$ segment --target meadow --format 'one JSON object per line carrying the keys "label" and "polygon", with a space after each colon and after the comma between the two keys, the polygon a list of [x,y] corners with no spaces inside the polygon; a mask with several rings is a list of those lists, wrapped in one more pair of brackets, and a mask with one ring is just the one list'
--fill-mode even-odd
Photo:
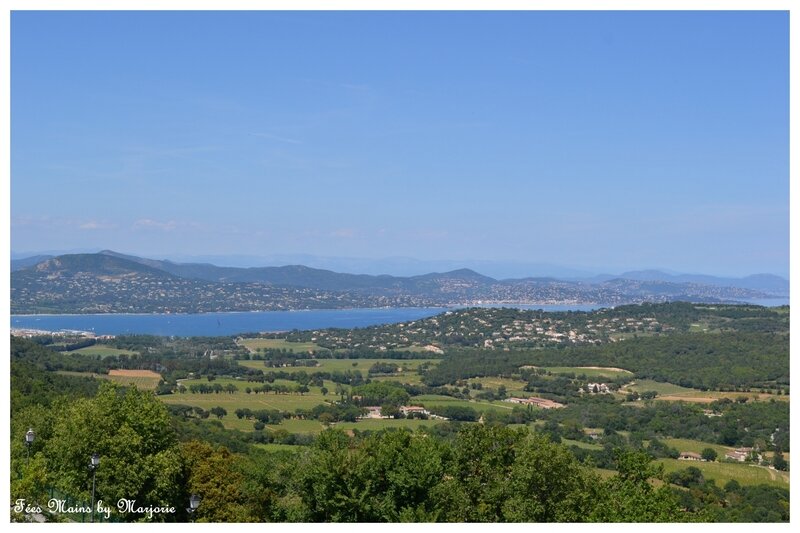
{"label": "meadow", "polygon": [[698,468],[706,479],[714,479],[717,486],[721,488],[730,480],[735,480],[742,485],[752,485],[765,484],[785,488],[789,488],[789,474],[764,467],[740,463],[718,462],[687,461],[672,459],[660,459],[655,462],[664,465],[666,473],[682,470],[692,466]]}
{"label": "meadow", "polygon": [[[533,393],[523,391],[528,382],[522,380],[498,377],[480,377],[467,380],[468,384],[476,383],[480,383],[484,389],[496,389],[501,386],[505,387],[508,396],[529,396]],[[482,391],[473,389],[471,391],[471,395],[475,396]]]}
{"label": "meadow", "polygon": [[656,399],[668,401],[683,401],[697,403],[710,403],[716,400],[727,398],[733,400],[743,397],[756,401],[768,401],[772,399],[779,401],[789,401],[790,395],[779,395],[760,392],[738,392],[704,391],[680,386],[671,383],[642,379],[625,386],[620,392],[624,394],[630,391],[642,392],[653,391],[659,393]]}
{"label": "meadow", "polygon": [[303,366],[291,367],[272,368],[265,366],[264,361],[258,360],[242,360],[238,361],[239,365],[251,368],[259,369],[265,372],[271,371],[283,371],[289,373],[293,373],[303,371],[307,373],[318,372],[331,372],[338,371],[343,372],[347,370],[359,370],[365,377],[370,367],[377,362],[386,363],[391,363],[403,368],[407,372],[411,372],[416,373],[416,369],[423,363],[434,363],[438,361],[437,359],[410,359],[406,360],[388,359],[315,359],[317,366],[307,367]]}
{"label": "meadow", "polygon": [[296,353],[306,353],[312,351],[326,351],[328,350],[312,342],[290,342],[283,339],[249,338],[240,338],[236,340],[237,344],[243,346],[253,353],[261,349],[272,349],[292,351]]}
{"label": "meadow", "polygon": [[513,409],[514,405],[510,403],[502,402],[492,402],[472,400],[464,400],[442,395],[420,395],[412,398],[409,402],[412,405],[420,405],[427,408],[453,406],[469,407],[481,413],[491,410],[508,411]]}
{"label": "meadow", "polygon": [[136,355],[137,352],[112,347],[105,345],[97,344],[95,345],[86,347],[75,350],[69,353],[80,354],[90,356],[99,356],[102,358],[111,356],[128,355],[126,356]]}
{"label": "meadow", "polygon": [[719,459],[723,459],[726,453],[732,451],[734,448],[721,445],[696,440],[671,438],[658,439],[668,446],[676,449],[680,452],[690,452],[701,453],[704,449],[709,448],[714,449],[717,453]]}
{"label": "meadow", "polygon": [[554,374],[559,374],[574,373],[576,376],[581,374],[587,376],[587,378],[615,378],[621,376],[632,376],[633,373],[624,369],[608,367],[541,367]]}

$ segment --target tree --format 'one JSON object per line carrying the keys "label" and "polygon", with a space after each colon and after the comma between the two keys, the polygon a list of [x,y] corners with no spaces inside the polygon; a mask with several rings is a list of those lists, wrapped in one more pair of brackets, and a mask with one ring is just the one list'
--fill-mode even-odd
{"label": "tree", "polygon": [[245,505],[244,498],[240,492],[245,480],[244,476],[235,468],[236,458],[226,447],[216,447],[205,442],[191,441],[181,446],[181,453],[184,458],[188,475],[187,492],[200,495],[203,500],[196,512],[195,520],[201,522],[245,522],[257,519],[252,510]]}
{"label": "tree", "polygon": [[509,488],[510,496],[503,506],[503,520],[518,522],[577,522],[585,520],[585,511],[590,508],[597,497],[595,493],[600,480],[589,469],[580,464],[566,447],[552,443],[544,435],[534,435],[523,440],[516,448],[514,462],[510,470]]}
{"label": "tree", "polygon": [[617,474],[601,484],[595,506],[588,518],[593,521],[612,522],[678,522],[686,520],[690,517],[682,513],[680,505],[675,495],[666,483],[656,489],[650,481],[651,478],[664,480],[663,466],[656,467],[651,464],[652,457],[641,451],[634,452],[617,452]]}
{"label": "tree", "polygon": [[320,391],[323,396],[325,396],[328,394],[329,390],[325,387],[321,387]]}
{"label": "tree", "polygon": [[[100,455],[100,465],[96,471],[96,497],[110,503],[124,499],[136,499],[137,505],[170,506],[184,499],[182,461],[166,406],[151,393],[132,388],[123,388],[111,383],[102,383],[96,398],[75,401],[58,414],[51,436],[44,444],[44,453],[51,484],[63,492],[86,501],[90,501],[92,476],[87,466],[92,453]],[[125,520],[143,518],[144,514],[124,513]],[[154,514],[155,520],[170,520],[172,515]]]}
{"label": "tree", "polygon": [[511,496],[508,480],[508,472],[514,461],[514,450],[516,445],[527,434],[527,430],[513,430],[506,427],[476,424],[467,426],[460,430],[453,444],[450,459],[447,463],[445,479],[434,488],[432,497],[443,510],[441,519],[446,521],[471,522],[492,522],[499,521],[503,514],[503,507]]}
{"label": "tree", "polygon": [[777,470],[785,471],[788,470],[788,464],[780,450],[776,450],[772,462],[773,467]]}
{"label": "tree", "polygon": [[220,406],[218,406],[210,409],[210,413],[214,415],[219,419],[227,415],[227,410]]}
{"label": "tree", "polygon": [[384,416],[394,418],[398,418],[400,414],[400,410],[396,405],[390,404],[385,405],[381,406],[381,415]]}
{"label": "tree", "polygon": [[707,447],[702,450],[701,456],[704,461],[712,462],[716,461],[718,456],[717,452],[713,448]]}

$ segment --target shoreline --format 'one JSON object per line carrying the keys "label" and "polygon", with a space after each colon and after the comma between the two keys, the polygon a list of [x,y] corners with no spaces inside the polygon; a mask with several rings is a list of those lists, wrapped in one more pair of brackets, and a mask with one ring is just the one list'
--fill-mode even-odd
{"label": "shoreline", "polygon": [[[28,313],[10,314],[10,318],[57,317],[109,316],[128,316],[135,317],[158,316],[194,316],[217,315],[239,315],[271,313],[294,313],[317,312],[351,311],[435,309],[448,310],[469,308],[516,307],[526,310],[536,310],[540,308],[545,311],[549,311],[544,307],[590,307],[594,309],[611,308],[627,305],[635,305],[643,303],[667,303],[665,302],[637,302],[612,304],[608,303],[586,302],[525,302],[491,301],[481,301],[462,303],[453,303],[431,306],[401,306],[355,307],[271,310],[185,312],[177,313],[166,312],[132,313],[128,312],[122,313],[111,312],[107,313]],[[689,302],[699,305],[753,305],[772,308],[777,307],[790,306],[789,297],[780,297],[776,298],[758,299],[761,303],[753,302]],[[770,300],[785,302],[772,305],[767,305],[763,303]]]}

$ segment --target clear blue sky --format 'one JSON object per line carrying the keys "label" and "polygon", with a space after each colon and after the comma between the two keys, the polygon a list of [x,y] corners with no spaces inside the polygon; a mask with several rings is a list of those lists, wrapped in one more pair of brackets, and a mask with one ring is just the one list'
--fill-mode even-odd
{"label": "clear blue sky", "polygon": [[12,17],[12,158],[11,243],[13,252],[97,248],[151,256],[303,253],[328,256],[547,262],[590,269],[666,268],[678,271],[730,275],[768,272],[789,276],[789,103],[788,14],[777,12],[673,12],[371,13],[13,12]]}

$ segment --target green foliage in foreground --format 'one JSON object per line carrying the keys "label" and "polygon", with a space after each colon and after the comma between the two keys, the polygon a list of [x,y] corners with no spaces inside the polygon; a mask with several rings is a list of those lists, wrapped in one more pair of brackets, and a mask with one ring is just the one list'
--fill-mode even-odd
{"label": "green foliage in foreground", "polygon": [[[633,451],[619,456],[620,475],[602,481],[590,467],[580,464],[567,448],[549,441],[547,437],[521,429],[475,424],[464,426],[451,440],[418,431],[383,431],[364,437],[351,437],[340,430],[325,430],[311,447],[300,453],[285,453],[281,458],[253,450],[249,456],[237,455],[220,446],[198,441],[179,443],[165,407],[150,393],[103,383],[95,398],[75,400],[52,408],[34,405],[15,414],[12,426],[12,502],[21,497],[30,503],[46,502],[51,487],[82,502],[89,503],[92,477],[87,461],[93,452],[102,457],[97,473],[97,499],[115,503],[122,498],[133,499],[141,506],[174,507],[176,512],[150,515],[138,511],[114,515],[122,521],[186,521],[185,505],[192,491],[204,499],[196,517],[200,522],[273,521],[349,522],[444,521],[518,522],[523,521],[683,521],[694,517],[681,511],[674,493],[665,486],[656,489],[648,479],[659,474],[650,467],[648,456]],[[29,420],[36,420],[37,436],[28,464],[22,438]]]}
{"label": "green foliage in foreground", "polygon": [[666,521],[684,521],[692,517],[680,511],[677,500],[669,487],[654,488],[648,478],[658,474],[649,464],[650,459],[642,453],[627,453],[620,456],[621,464],[630,466],[609,480],[603,481],[590,469],[579,463],[566,447],[553,443],[543,435],[530,434],[526,429],[511,429],[498,426],[471,425],[463,427],[451,443],[420,432],[395,431],[378,433],[356,443],[335,429],[323,432],[314,447],[298,459],[304,466],[299,469],[293,487],[301,503],[302,520],[317,522],[383,522],[387,521],[506,522]]}

